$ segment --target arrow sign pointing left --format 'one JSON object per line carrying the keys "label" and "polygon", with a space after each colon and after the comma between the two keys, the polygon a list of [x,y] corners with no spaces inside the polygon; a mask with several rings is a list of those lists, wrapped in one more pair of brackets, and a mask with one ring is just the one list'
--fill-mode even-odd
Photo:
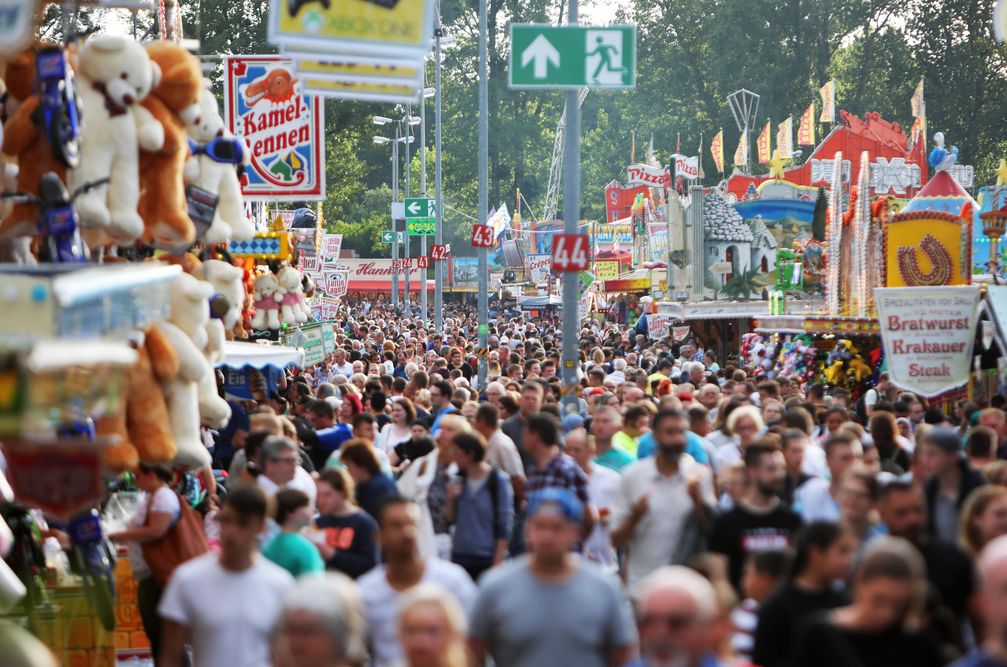
{"label": "arrow sign pointing left", "polygon": [[407,208],[407,211],[415,216],[418,216],[420,212],[420,204],[416,201],[412,201]]}
{"label": "arrow sign pointing left", "polygon": [[542,33],[522,52],[521,61],[522,67],[527,67],[529,63],[533,63],[534,77],[537,79],[543,79],[547,77],[548,73],[548,65],[551,64],[556,67],[560,67],[560,54],[550,41]]}

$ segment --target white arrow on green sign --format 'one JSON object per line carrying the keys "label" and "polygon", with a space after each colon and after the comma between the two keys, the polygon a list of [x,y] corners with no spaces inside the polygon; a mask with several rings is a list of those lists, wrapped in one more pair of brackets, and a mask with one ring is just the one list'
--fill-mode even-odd
{"label": "white arrow on green sign", "polygon": [[[392,230],[382,231],[381,238],[381,242],[384,244],[391,244],[393,241],[393,234]],[[405,232],[399,231],[395,233],[399,244],[405,243]]]}
{"label": "white arrow on green sign", "polygon": [[560,87],[622,88],[635,88],[636,62],[636,26],[591,27],[587,26],[557,26],[533,24],[512,24],[509,82],[511,88]]}
{"label": "white arrow on green sign", "polygon": [[426,198],[407,198],[404,200],[405,210],[405,219],[432,218],[436,216],[436,199]]}

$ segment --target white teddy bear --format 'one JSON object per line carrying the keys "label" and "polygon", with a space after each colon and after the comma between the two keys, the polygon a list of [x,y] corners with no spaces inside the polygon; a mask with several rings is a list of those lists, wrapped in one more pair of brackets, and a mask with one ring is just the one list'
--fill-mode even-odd
{"label": "white teddy bear", "polygon": [[[219,200],[212,224],[205,234],[204,241],[211,244],[252,239],[255,233],[254,224],[245,214],[240,185],[235,165],[215,161],[197,150],[187,161],[183,174],[186,184],[198,187],[218,196]],[[204,86],[199,102],[200,109],[199,122],[185,126],[190,137],[199,146],[204,146],[219,136],[234,137],[224,129],[224,122],[220,114],[216,98],[210,89]],[[243,141],[238,141],[243,151],[241,162],[246,166],[250,164],[250,154]]]}
{"label": "white teddy bear", "polygon": [[144,233],[143,221],[136,210],[140,194],[139,179],[139,149],[159,151],[164,143],[164,129],[148,110],[138,104],[160,80],[160,69],[148,57],[145,49],[133,39],[110,35],[98,35],[88,40],[81,50],[77,73],[81,102],[85,111],[81,116],[80,165],[69,172],[69,186],[72,191],[88,183],[108,179],[108,183],[79,196],[75,204],[82,226],[106,234],[119,241],[133,241]]}
{"label": "white teddy bear", "polygon": [[[210,456],[201,439],[200,429],[202,412],[209,411],[204,420],[225,424],[230,415],[230,406],[217,396],[214,370],[206,355],[212,346],[207,324],[209,320],[209,299],[215,291],[210,284],[187,274],[181,274],[171,284],[168,320],[158,325],[176,351],[181,367],[178,377],[163,382],[162,386],[170,416],[170,428],[178,450],[174,464],[189,468],[197,468],[210,464]],[[215,404],[210,395],[224,405]]]}
{"label": "white teddy bear", "polygon": [[279,330],[281,325],[279,317],[280,309],[280,304],[283,294],[282,290],[275,276],[269,271],[256,277],[254,285],[253,305],[255,309],[255,313],[251,323],[254,330],[263,330],[267,328],[273,330]]}
{"label": "white teddy bear", "polygon": [[221,260],[206,260],[192,272],[194,276],[211,284],[218,293],[222,294],[227,301],[229,306],[228,310],[222,319],[224,329],[228,332],[232,331],[238,323],[241,317],[246,295],[243,269]]}
{"label": "white teddy bear", "polygon": [[282,292],[281,305],[281,319],[283,323],[290,325],[303,323],[307,321],[307,315],[303,307],[305,300],[301,282],[303,274],[295,268],[288,265],[280,270],[277,277]]}

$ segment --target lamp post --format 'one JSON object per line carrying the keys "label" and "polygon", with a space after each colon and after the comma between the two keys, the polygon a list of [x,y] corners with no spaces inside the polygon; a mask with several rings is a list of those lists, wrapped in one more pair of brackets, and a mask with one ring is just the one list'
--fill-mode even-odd
{"label": "lamp post", "polygon": [[[392,178],[392,204],[398,202],[399,198],[398,188],[399,170],[398,147],[401,142],[407,144],[412,142],[412,136],[402,137],[400,130],[400,124],[387,117],[379,116],[374,116],[371,121],[378,126],[384,126],[395,122],[395,134],[394,138],[382,136],[373,136],[374,144],[382,145],[392,143],[392,155],[391,160],[393,165]],[[393,213],[392,218],[392,253],[393,269],[391,298],[392,308],[398,308],[399,298],[398,247],[397,230]]]}
{"label": "lamp post", "polygon": [[[421,118],[411,116],[411,105],[406,105],[405,117],[400,121],[409,140],[405,142],[405,198],[409,198],[411,194],[410,181],[411,166],[409,145],[413,140],[411,128],[418,125],[422,122]],[[405,280],[404,309],[407,316],[411,316],[410,279],[411,269],[410,259],[411,255],[411,240],[408,230],[407,222],[404,234],[405,251],[404,256],[406,263]]]}
{"label": "lamp post", "polygon": [[[426,165],[426,100],[435,95],[435,89],[424,87],[422,92],[420,106],[421,129],[420,134],[420,151],[421,157],[420,188],[424,197],[428,196],[426,176],[427,176]],[[423,269],[421,273],[422,277],[422,284],[420,292],[421,304],[421,320],[424,330],[427,326],[428,315],[427,270]],[[428,255],[427,242],[427,235],[423,234],[421,238],[421,253],[424,257]],[[424,67],[423,83],[426,83]]]}

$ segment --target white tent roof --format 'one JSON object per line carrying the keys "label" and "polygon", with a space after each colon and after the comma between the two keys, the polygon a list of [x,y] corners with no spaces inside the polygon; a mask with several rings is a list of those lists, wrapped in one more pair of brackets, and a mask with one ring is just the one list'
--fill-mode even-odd
{"label": "white tent roof", "polygon": [[224,347],[224,359],[216,365],[237,368],[248,366],[260,369],[270,365],[281,369],[291,364],[299,367],[303,367],[304,354],[302,350],[284,346],[231,341],[226,341]]}

